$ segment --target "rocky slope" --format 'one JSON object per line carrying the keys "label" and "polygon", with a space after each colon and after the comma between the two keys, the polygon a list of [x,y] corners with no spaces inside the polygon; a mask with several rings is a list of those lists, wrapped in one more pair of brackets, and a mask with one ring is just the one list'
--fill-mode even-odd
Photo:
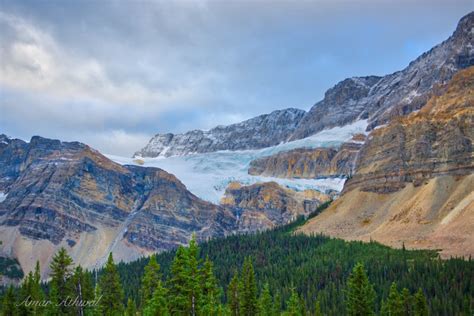
{"label": "rocky slope", "polygon": [[395,117],[406,115],[422,107],[429,98],[432,88],[439,84],[443,84],[450,80],[457,71],[474,65],[474,11],[461,19],[455,31],[450,38],[423,54],[401,71],[382,77],[357,77],[346,79],[327,91],[323,100],[315,104],[305,116],[290,139],[298,139],[306,137],[328,127],[339,126],[362,118],[369,119],[369,129],[388,122]]}
{"label": "rocky slope", "polygon": [[366,135],[360,134],[355,137],[357,140],[344,143],[338,148],[315,148],[313,149],[303,148],[282,152],[269,156],[260,158],[252,161],[248,171],[250,175],[259,175],[283,178],[304,178],[309,179],[325,177],[348,177],[352,175],[355,165],[355,161]]}
{"label": "rocky slope", "polygon": [[340,237],[351,239],[375,239],[391,245],[400,246],[403,242],[409,247],[427,247],[443,249],[442,255],[474,255],[474,194],[474,156],[473,152],[474,132],[474,66],[457,73],[449,83],[434,90],[430,99],[420,111],[395,120],[386,126],[373,131],[361,150],[357,162],[357,168],[352,178],[347,181],[342,196],[326,211],[309,222],[301,231],[307,232],[321,232]]}
{"label": "rocky slope", "polygon": [[285,224],[295,219],[299,215],[307,215],[315,211],[318,206],[331,198],[327,195],[313,190],[306,190],[301,192],[297,192],[283,187],[274,182],[257,183],[249,186],[243,186],[236,182],[229,184],[221,201],[221,204],[234,210],[239,216],[239,231],[245,231],[252,232],[272,228],[279,225]]}
{"label": "rocky slope", "polygon": [[461,19],[454,33],[445,41],[420,56],[402,70],[382,77],[372,76],[348,78],[338,83],[326,92],[324,99],[315,104],[307,114],[301,110],[291,109],[278,111],[229,126],[219,126],[207,132],[197,130],[178,135],[168,134],[159,134],[150,140],[149,144],[134,155],[147,157],[183,155],[195,152],[210,152],[220,150],[254,149],[266,147],[290,140],[302,139],[327,128],[342,126],[361,119],[369,119],[369,130],[384,124],[397,117],[406,115],[421,108],[431,96],[432,88],[448,82],[457,71],[474,65],[474,11]]}
{"label": "rocky slope", "polygon": [[0,238],[3,242],[3,250],[18,258],[27,271],[37,258],[43,262],[48,261],[53,252],[60,246],[66,246],[77,261],[87,266],[99,264],[109,251],[114,251],[118,259],[131,259],[143,253],[168,249],[187,242],[193,232],[201,239],[213,236],[222,236],[236,229],[234,214],[226,209],[201,200],[189,192],[181,182],[172,175],[158,168],[146,168],[134,166],[122,166],[111,161],[86,145],[79,143],[68,143],[34,136],[29,143],[12,139],[7,146],[0,149],[0,189],[6,193],[6,199],[0,205]]}
{"label": "rocky slope", "polygon": [[257,149],[276,145],[287,140],[294,131],[296,127],[305,114],[305,110],[291,109],[280,110],[253,118],[239,123],[226,126],[218,126],[208,131],[195,130],[182,134],[158,134],[152,138],[148,144],[141,150],[134,154],[136,156],[147,157],[166,156],[183,155],[193,153],[199,153],[212,152],[220,150],[234,150]]}

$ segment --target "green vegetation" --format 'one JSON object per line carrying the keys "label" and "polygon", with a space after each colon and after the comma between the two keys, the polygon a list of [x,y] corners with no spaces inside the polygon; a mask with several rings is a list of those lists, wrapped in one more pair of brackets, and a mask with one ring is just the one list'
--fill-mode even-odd
{"label": "green vegetation", "polygon": [[[375,243],[347,242],[318,235],[312,236],[294,235],[294,229],[303,223],[305,219],[301,218],[294,223],[274,230],[251,235],[238,235],[204,242],[198,247],[194,237],[188,246],[130,263],[115,264],[111,255],[103,270],[98,271],[98,284],[94,287],[92,274],[79,268],[72,270],[72,261],[62,249],[51,263],[52,280],[43,294],[36,273],[28,274],[19,290],[7,289],[4,293],[2,308],[4,315],[18,315],[18,309],[11,304],[12,296],[16,302],[27,295],[52,298],[68,293],[76,298],[80,293],[85,300],[93,300],[101,296],[98,306],[75,307],[64,310],[64,314],[91,315],[198,315],[255,315],[259,316],[294,315],[472,315],[474,291],[474,264],[471,259],[465,260],[460,259],[440,260],[435,252],[394,249]],[[21,313],[21,315],[53,315],[56,311],[50,307]]]}
{"label": "green vegetation", "polygon": [[21,279],[25,276],[17,260],[15,259],[4,257],[0,257],[0,275],[8,277],[12,279]]}

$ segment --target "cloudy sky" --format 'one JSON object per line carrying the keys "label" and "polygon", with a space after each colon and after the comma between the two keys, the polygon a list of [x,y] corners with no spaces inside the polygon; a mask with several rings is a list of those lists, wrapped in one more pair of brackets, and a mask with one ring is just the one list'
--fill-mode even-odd
{"label": "cloudy sky", "polygon": [[381,75],[400,70],[420,54],[448,37],[461,17],[474,9],[473,0],[446,0],[388,1],[378,0],[314,1],[256,0],[182,1],[66,1],[60,0],[12,1],[0,0],[0,133],[27,140],[33,135],[85,142],[106,153],[129,156],[144,145],[152,135],[161,132],[181,132],[191,129],[208,129],[219,124],[229,124],[280,108],[295,107],[307,110],[324,95],[324,91],[346,77],[374,74]]}

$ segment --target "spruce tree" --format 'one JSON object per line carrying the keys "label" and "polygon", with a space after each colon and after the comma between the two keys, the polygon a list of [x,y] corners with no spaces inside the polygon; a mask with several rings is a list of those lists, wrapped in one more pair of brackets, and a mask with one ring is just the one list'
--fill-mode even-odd
{"label": "spruce tree", "polygon": [[403,314],[406,315],[412,315],[413,307],[413,300],[412,296],[410,292],[407,288],[403,288],[402,292],[401,293],[401,299]]}
{"label": "spruce tree", "polygon": [[187,273],[187,285],[189,294],[188,301],[188,305],[189,315],[194,316],[200,313],[202,307],[200,303],[202,302],[201,297],[201,286],[199,282],[201,278],[199,266],[200,264],[199,254],[200,250],[197,243],[195,235],[193,234],[188,246],[187,251],[187,264],[186,269]]}
{"label": "spruce tree", "polygon": [[3,298],[2,311],[2,315],[5,316],[16,316],[18,312],[17,303],[17,302],[13,286],[10,285],[6,291],[6,292]]}
{"label": "spruce tree", "polygon": [[386,315],[393,316],[402,316],[403,314],[403,310],[401,298],[398,291],[397,286],[395,282],[393,282],[390,288],[389,295],[385,303],[385,309]]}
{"label": "spruce tree", "polygon": [[[153,292],[152,298],[148,300],[143,308],[143,316],[166,316],[170,314],[169,312],[167,298],[166,294],[167,294],[166,290],[160,282]],[[177,315],[181,315],[181,313],[173,313]]]}
{"label": "spruce tree", "polygon": [[[78,302],[82,302],[86,303],[94,300],[94,289],[93,285],[92,276],[89,271],[85,271],[80,265],[74,269],[74,273],[71,279],[73,286],[75,295],[74,295]],[[76,304],[76,314],[80,316],[85,315],[91,315],[94,311],[94,306],[85,306],[82,304]]]}
{"label": "spruce tree", "polygon": [[273,300],[270,291],[269,284],[265,283],[261,294],[259,299],[258,306],[258,315],[263,316],[273,316]]}
{"label": "spruce tree", "polygon": [[125,312],[125,316],[136,316],[137,312],[136,304],[135,303],[133,299],[129,297],[127,301],[127,306]]}
{"label": "spruce tree", "polygon": [[297,293],[294,288],[292,288],[291,295],[287,302],[287,307],[285,313],[282,315],[287,316],[303,316],[301,309],[301,306],[300,299]]}
{"label": "spruce tree", "polygon": [[144,273],[142,280],[141,295],[141,306],[145,306],[146,304],[153,296],[154,290],[161,286],[162,286],[162,276],[160,270],[160,265],[157,263],[155,254],[150,257],[149,263],[145,266]]}
{"label": "spruce tree", "polygon": [[321,311],[320,302],[318,299],[315,304],[314,312],[314,316],[321,316],[323,315]]}
{"label": "spruce tree", "polygon": [[240,305],[239,284],[240,284],[238,272],[236,271],[233,276],[228,286],[227,293],[227,300],[230,312],[231,312],[231,316],[239,316],[240,314]]}
{"label": "spruce tree", "polygon": [[425,296],[423,292],[420,288],[414,296],[414,308],[413,306],[414,314],[416,316],[425,316],[429,315],[429,313],[427,301]]}
{"label": "spruce tree", "polygon": [[187,257],[187,252],[184,247],[180,246],[177,250],[171,266],[171,276],[169,282],[170,287],[169,290],[169,298],[170,310],[171,314],[176,315],[183,315],[188,314],[189,310],[188,297],[190,296],[189,281],[189,275],[187,269],[188,258]]}
{"label": "spruce tree", "polygon": [[100,300],[99,304],[102,315],[109,316],[114,316],[123,314],[124,308],[123,303],[124,295],[116,265],[114,264],[113,257],[112,253],[110,253],[102,275],[99,281],[100,295]]}
{"label": "spruce tree", "polygon": [[247,257],[244,261],[241,277],[240,284],[239,292],[240,296],[240,315],[245,316],[250,316],[254,315],[258,312],[257,297],[257,287],[256,283],[254,270],[252,262],[250,257]]}
{"label": "spruce tree", "polygon": [[51,303],[48,308],[48,315],[69,315],[74,313],[74,309],[68,306],[64,303],[73,298],[73,288],[71,282],[73,260],[68,254],[65,248],[62,247],[53,258],[50,267],[51,271],[50,275],[51,279],[50,286],[51,286],[50,295],[50,299]]}
{"label": "spruce tree", "polygon": [[205,315],[216,315],[218,312],[219,303],[220,299],[220,293],[217,280],[214,274],[213,264],[207,256],[206,259],[201,269],[200,274],[201,298],[200,307],[201,309],[200,314]]}
{"label": "spruce tree", "polygon": [[348,280],[346,295],[346,304],[347,314],[351,316],[361,316],[374,315],[374,310],[375,292],[372,285],[369,281],[363,265],[364,264],[358,263],[354,268]]}

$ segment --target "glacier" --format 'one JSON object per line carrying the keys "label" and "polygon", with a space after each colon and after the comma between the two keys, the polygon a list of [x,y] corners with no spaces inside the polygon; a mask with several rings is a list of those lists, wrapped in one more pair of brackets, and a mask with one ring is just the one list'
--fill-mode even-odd
{"label": "glacier", "polygon": [[364,133],[368,124],[367,120],[360,120],[350,124],[325,130],[306,138],[284,143],[263,149],[234,151],[221,151],[180,156],[148,158],[130,158],[111,155],[105,155],[110,159],[120,164],[128,164],[141,165],[147,167],[157,167],[175,175],[191,192],[200,198],[217,204],[223,196],[228,183],[235,181],[248,185],[260,182],[274,181],[285,187],[298,190],[312,189],[323,192],[327,192],[333,190],[341,192],[346,179],[342,178],[298,179],[288,179],[248,175],[248,169],[251,161],[258,158],[297,148],[336,147],[351,139],[354,134]]}

